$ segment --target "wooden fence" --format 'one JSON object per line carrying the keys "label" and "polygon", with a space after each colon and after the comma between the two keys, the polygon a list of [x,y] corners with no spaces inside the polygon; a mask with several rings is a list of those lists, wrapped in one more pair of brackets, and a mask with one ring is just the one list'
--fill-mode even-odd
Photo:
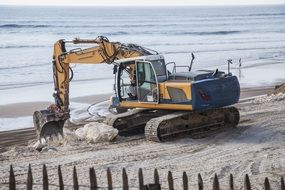
{"label": "wooden fence", "polygon": [[[107,182],[107,187],[100,186],[97,180],[96,173],[94,168],[89,168],[89,175],[90,185],[80,185],[78,181],[77,171],[74,165],[73,172],[73,184],[64,184],[62,173],[60,164],[58,167],[58,184],[49,184],[48,175],[46,165],[43,165],[42,172],[42,184],[35,184],[33,178],[32,169],[30,164],[28,168],[27,179],[25,185],[27,190],[32,190],[34,185],[41,186],[43,190],[48,190],[50,186],[55,186],[59,189],[62,190],[66,187],[72,188],[72,186],[74,190],[79,190],[80,187],[86,189],[96,190],[101,189],[106,189],[110,190],[117,189],[129,190],[130,188],[128,180],[128,176],[124,167],[122,170],[122,187],[114,187],[112,180],[112,174],[109,167],[106,172]],[[144,178],[142,169],[140,168],[138,171],[138,185],[134,188],[141,190],[158,190],[165,189],[174,190],[174,182],[172,172],[169,170],[167,178],[168,184],[168,188],[162,188],[161,185],[157,169],[154,170],[154,180],[153,184],[144,184]],[[16,181],[14,171],[11,164],[10,167],[9,182],[0,184],[0,190],[3,185],[7,186],[11,190],[16,190],[18,185],[19,185]],[[182,179],[182,183],[183,190],[189,190],[188,177],[186,173],[187,172],[183,172]],[[252,186],[248,175],[246,173],[244,180],[243,189],[247,190],[251,190]],[[212,186],[212,190],[220,190],[219,180],[216,174],[215,174]],[[222,187],[225,189],[234,190],[235,188],[234,182],[232,173],[230,174],[228,187]],[[200,174],[198,174],[198,190],[204,190],[204,185],[203,180]],[[265,190],[271,190],[270,182],[266,176],[263,186]],[[285,190],[284,179],[285,178],[281,177],[280,182],[280,190]]]}

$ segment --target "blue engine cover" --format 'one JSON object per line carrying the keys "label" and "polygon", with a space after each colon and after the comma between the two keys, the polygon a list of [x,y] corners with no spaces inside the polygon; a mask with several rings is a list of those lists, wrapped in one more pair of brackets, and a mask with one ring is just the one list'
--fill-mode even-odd
{"label": "blue engine cover", "polygon": [[222,107],[231,105],[236,103],[239,101],[240,93],[240,87],[239,82],[236,76],[228,76],[226,77],[200,80],[198,81],[194,81],[192,84],[192,102],[193,110],[202,110],[206,109]]}

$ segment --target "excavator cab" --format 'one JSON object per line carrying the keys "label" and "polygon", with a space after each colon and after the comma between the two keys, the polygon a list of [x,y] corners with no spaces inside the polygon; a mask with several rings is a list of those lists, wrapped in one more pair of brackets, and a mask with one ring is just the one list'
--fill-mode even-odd
{"label": "excavator cab", "polygon": [[135,59],[131,61],[120,62],[118,71],[116,73],[116,91],[117,97],[113,97],[113,107],[118,107],[120,102],[124,101],[125,102],[131,102],[153,104],[159,104],[159,83],[167,80],[167,75],[166,68],[163,56],[159,55],[152,55],[150,56],[140,57]]}

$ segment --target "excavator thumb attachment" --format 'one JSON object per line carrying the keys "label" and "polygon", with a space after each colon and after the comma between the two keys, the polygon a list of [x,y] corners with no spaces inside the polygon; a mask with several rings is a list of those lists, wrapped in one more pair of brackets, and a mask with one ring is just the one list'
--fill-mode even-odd
{"label": "excavator thumb attachment", "polygon": [[37,133],[40,142],[43,137],[45,140],[52,139],[55,137],[58,138],[59,136],[63,137],[63,127],[66,120],[67,119],[63,119],[57,116],[58,115],[50,110],[42,110],[38,111],[35,111],[33,115],[33,120],[35,129]]}

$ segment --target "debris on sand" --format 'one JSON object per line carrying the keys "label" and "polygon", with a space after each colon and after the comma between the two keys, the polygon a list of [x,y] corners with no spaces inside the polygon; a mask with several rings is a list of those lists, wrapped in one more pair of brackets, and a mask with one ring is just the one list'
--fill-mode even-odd
{"label": "debris on sand", "polygon": [[275,86],[275,88],[271,94],[276,94],[274,95],[281,93],[285,93],[285,83],[278,85]]}
{"label": "debris on sand", "polygon": [[252,103],[257,104],[259,104],[271,102],[276,102],[281,101],[285,99],[285,83],[284,83],[280,85],[276,85],[274,90],[266,96],[259,97],[253,100]]}
{"label": "debris on sand", "polygon": [[259,97],[251,101],[253,102],[250,103],[256,104],[260,104],[272,102],[276,102],[280,101],[285,100],[285,93],[280,93],[276,94],[273,94],[265,96]]}
{"label": "debris on sand", "polygon": [[53,138],[53,140],[46,139],[48,140],[42,139],[40,140],[42,141],[38,141],[31,146],[32,147],[37,150],[41,152],[46,151],[57,151],[56,147],[74,144],[78,143],[82,143],[82,141],[86,141],[87,143],[108,142],[112,141],[116,138],[118,134],[118,130],[106,124],[97,122],[91,122],[89,123],[84,125],[84,127],[79,128],[74,131],[64,128],[63,132],[64,134],[64,138],[59,139],[55,138]]}
{"label": "debris on sand", "polygon": [[84,127],[76,130],[75,133],[79,138],[81,140],[85,140],[92,143],[101,142],[111,141],[115,139],[116,138],[118,134],[118,130],[106,124],[97,122],[91,122],[91,123],[84,125]]}

